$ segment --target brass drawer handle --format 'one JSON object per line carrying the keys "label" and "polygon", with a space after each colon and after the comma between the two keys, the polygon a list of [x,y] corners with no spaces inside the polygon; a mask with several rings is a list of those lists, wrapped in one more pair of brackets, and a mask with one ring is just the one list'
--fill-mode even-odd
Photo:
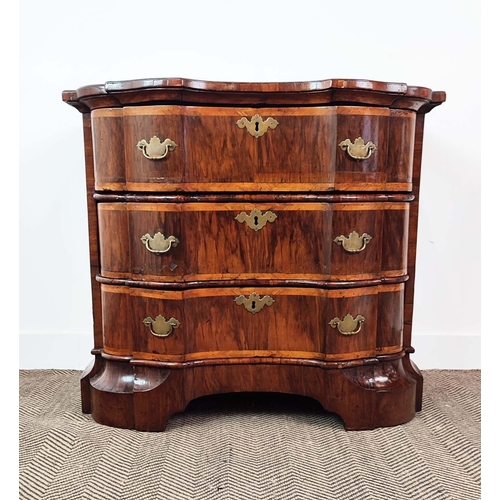
{"label": "brass drawer handle", "polygon": [[337,316],[328,323],[333,328],[337,327],[339,331],[342,335],[353,335],[359,333],[363,324],[365,320],[365,317],[361,315],[357,315],[355,319],[351,314],[347,314],[341,321]]}
{"label": "brass drawer handle", "polygon": [[162,315],[158,315],[154,320],[150,317],[144,318],[143,323],[149,327],[150,331],[154,336],[162,337],[166,337],[170,335],[172,331],[180,326],[180,322],[175,318],[171,317],[168,321]]}
{"label": "brass drawer handle", "polygon": [[241,223],[246,223],[249,227],[255,231],[262,229],[268,222],[273,222],[277,219],[277,215],[271,211],[266,211],[263,215],[260,210],[255,208],[248,214],[242,212],[235,217],[236,220]]}
{"label": "brass drawer handle", "polygon": [[243,294],[234,299],[237,305],[243,305],[246,309],[248,311],[254,314],[261,311],[266,305],[271,306],[275,301],[270,296],[266,295],[261,298],[259,294],[255,292],[252,292],[247,299]]}
{"label": "brass drawer handle", "polygon": [[249,121],[246,117],[243,117],[236,122],[237,126],[242,129],[245,128],[252,136],[257,138],[263,135],[270,129],[274,129],[278,126],[279,122],[273,118],[271,116],[264,121],[259,114],[255,114]]}
{"label": "brass drawer handle", "polygon": [[364,138],[359,137],[355,139],[354,143],[351,142],[350,139],[346,139],[339,144],[340,148],[348,153],[350,157],[356,160],[363,160],[368,159],[371,155],[377,148],[375,144],[371,141],[369,141],[365,144]]}
{"label": "brass drawer handle", "polygon": [[169,236],[167,239],[162,233],[158,232],[152,237],[148,232],[140,238],[145,245],[148,251],[158,254],[161,253],[165,253],[169,251],[171,247],[175,247],[179,244],[179,240],[173,236]]}
{"label": "brass drawer handle", "polygon": [[175,142],[170,139],[166,139],[165,141],[161,142],[159,138],[155,135],[150,139],[149,143],[144,139],[140,140],[136,146],[141,150],[143,154],[147,159],[154,160],[159,160],[167,156],[168,152],[173,150],[178,146]]}
{"label": "brass drawer handle", "polygon": [[372,236],[366,233],[364,233],[360,236],[356,231],[352,231],[348,236],[341,235],[335,238],[334,241],[337,245],[341,245],[347,251],[353,253],[360,252],[365,249],[367,244],[372,240]]}

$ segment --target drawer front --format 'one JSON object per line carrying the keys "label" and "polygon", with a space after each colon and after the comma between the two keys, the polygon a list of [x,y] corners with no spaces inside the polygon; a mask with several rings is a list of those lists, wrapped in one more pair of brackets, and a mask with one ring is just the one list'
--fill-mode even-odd
{"label": "drawer front", "polygon": [[93,110],[92,125],[96,189],[122,191],[330,191],[334,190],[349,191],[411,191],[411,183],[415,118],[415,112],[379,108],[340,106],[297,108],[215,108],[180,106],[146,106]]}
{"label": "drawer front", "polygon": [[98,208],[101,273],[104,277],[166,282],[209,280],[258,279],[362,280],[406,275],[407,258],[409,203],[385,203],[277,203],[273,204],[221,203],[150,204],[146,203],[99,203]]}
{"label": "drawer front", "polygon": [[103,311],[104,351],[110,354],[129,356],[139,359],[179,362],[214,359],[274,357],[339,361],[400,352],[402,348],[403,308],[403,283],[345,290],[329,290],[285,287],[198,289],[183,291],[161,291],[106,285],[102,285]]}

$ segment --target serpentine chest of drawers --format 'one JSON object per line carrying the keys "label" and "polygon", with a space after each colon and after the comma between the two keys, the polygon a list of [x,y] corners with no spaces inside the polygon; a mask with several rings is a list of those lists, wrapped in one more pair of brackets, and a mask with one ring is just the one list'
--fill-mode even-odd
{"label": "serpentine chest of drawers", "polygon": [[101,424],[148,431],[164,430],[171,415],[182,410],[195,398],[216,393],[269,392],[308,395],[342,418],[346,429],[369,429],[408,422],[421,407],[422,375],[410,359],[420,170],[425,113],[445,101],[445,94],[420,87],[363,80],[331,80],[296,83],[227,83],[172,79],[117,81],[63,92],[63,100],[83,113],[94,325],[94,359],[81,378],[82,408]]}

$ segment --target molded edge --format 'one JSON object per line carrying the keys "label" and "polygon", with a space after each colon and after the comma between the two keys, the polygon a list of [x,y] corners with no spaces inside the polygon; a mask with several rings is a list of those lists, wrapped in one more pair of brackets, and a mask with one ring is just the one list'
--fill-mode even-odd
{"label": "molded edge", "polygon": [[221,82],[179,78],[148,78],[144,79],[117,81],[109,81],[103,84],[86,85],[73,90],[63,90],[61,99],[82,112],[86,112],[97,108],[147,104],[153,102],[210,105],[269,106],[280,105],[289,106],[346,104],[352,101],[358,105],[381,105],[393,107],[391,103],[399,103],[395,107],[426,112],[445,101],[447,95],[441,91],[433,91],[427,87],[409,86],[405,83],[385,82],[362,79],[329,79],[305,82]]}
{"label": "molded edge", "polygon": [[[352,367],[341,370],[319,370],[315,367],[283,365],[232,365],[193,367],[181,370],[136,366],[126,363],[102,359],[101,370],[93,376],[89,373],[82,378],[82,395],[86,392],[90,394],[89,410],[96,422],[109,426],[147,431],[164,431],[171,415],[183,411],[190,402],[200,397],[215,394],[242,392],[269,392],[293,394],[310,397],[317,400],[325,410],[336,414],[343,420],[346,430],[365,430],[398,425],[410,421],[418,410],[417,383],[414,370],[408,370],[407,353],[405,358],[381,362],[373,365]],[[122,382],[125,375],[126,390]],[[301,380],[296,386],[295,380]]]}

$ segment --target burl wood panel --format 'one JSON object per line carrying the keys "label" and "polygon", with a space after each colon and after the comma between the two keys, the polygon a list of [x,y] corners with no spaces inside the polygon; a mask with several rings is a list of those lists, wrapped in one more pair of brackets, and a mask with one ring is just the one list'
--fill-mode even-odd
{"label": "burl wood panel", "polygon": [[[211,359],[246,358],[288,358],[333,361],[346,360],[402,352],[403,283],[354,289],[327,290],[308,288],[275,287],[200,289],[181,291],[162,291],[120,286],[102,285],[104,329],[104,353],[139,359],[179,363],[196,360],[202,363]],[[174,318],[181,323],[168,336],[160,338],[152,333],[150,325],[143,323],[146,318],[156,319],[159,314],[166,319]],[[349,314],[354,317],[363,316],[364,320],[357,334],[341,333],[340,329],[329,324],[335,318],[342,320]],[[234,301],[241,295],[247,298],[255,291],[261,298],[268,296],[274,301],[255,313]]]}
{"label": "burl wood panel", "polygon": [[[343,106],[297,108],[210,108],[169,105],[103,109],[92,112],[92,122],[95,129],[94,145],[97,171],[96,190],[169,191],[332,191],[410,191],[415,113],[411,111],[393,110],[382,108]],[[161,160],[146,159],[136,144],[143,139],[149,142],[154,135],[162,141],[170,139],[178,145]],[[340,142],[348,139],[354,142],[357,137],[374,142],[377,148],[368,159],[354,159],[339,147]],[[244,116],[249,120],[258,113],[264,120],[273,117],[279,124],[260,137],[253,137],[246,128],[237,127],[237,121]]]}
{"label": "burl wood panel", "polygon": [[[179,281],[251,279],[305,279],[362,280],[405,275],[408,234],[409,203],[386,202],[358,203],[199,203],[98,203],[102,277],[127,278],[144,281]],[[140,238],[147,234],[153,235],[160,231],[165,238],[175,236],[180,243],[164,254],[156,254],[149,251]],[[235,218],[243,212],[248,215],[255,207],[263,213],[272,212],[278,217],[257,231]],[[335,242],[336,237],[348,236],[354,231],[372,236],[363,251],[349,252]]]}

